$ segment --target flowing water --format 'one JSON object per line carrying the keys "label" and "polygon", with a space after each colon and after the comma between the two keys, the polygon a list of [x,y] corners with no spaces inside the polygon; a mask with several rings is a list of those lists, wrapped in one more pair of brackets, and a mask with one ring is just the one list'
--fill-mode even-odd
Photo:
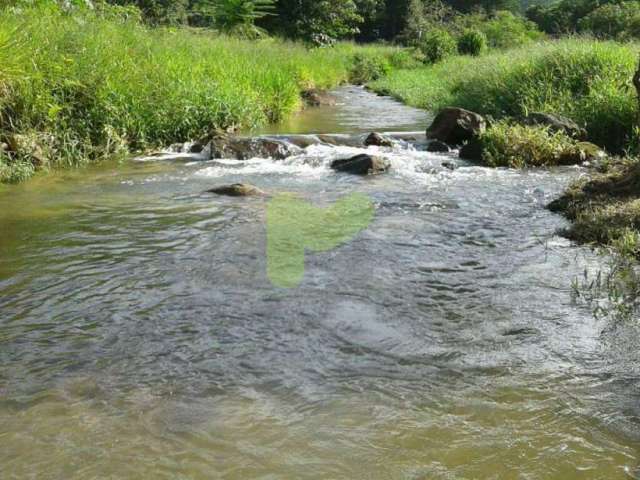
{"label": "flowing water", "polygon": [[[0,479],[609,479],[638,478],[640,452],[638,343],[632,325],[612,327],[571,296],[571,281],[586,269],[597,269],[604,259],[553,234],[566,223],[543,207],[582,171],[575,168],[521,171],[484,169],[404,143],[392,149],[368,148],[391,159],[392,172],[366,179],[330,172],[328,162],[366,149],[320,143],[287,160],[200,161],[196,159],[131,161],[56,173],[0,192]],[[308,252],[302,285],[288,290],[273,286],[266,275],[264,210],[271,197],[225,198],[202,193],[206,188],[237,181],[250,182],[269,192],[293,192],[318,206],[326,206],[355,191],[369,196],[376,208],[372,224],[346,244],[324,253]],[[428,121],[424,113],[349,87],[338,91],[339,105],[310,110],[267,133],[345,133],[422,130]],[[441,167],[446,159],[459,165],[454,171]]]}

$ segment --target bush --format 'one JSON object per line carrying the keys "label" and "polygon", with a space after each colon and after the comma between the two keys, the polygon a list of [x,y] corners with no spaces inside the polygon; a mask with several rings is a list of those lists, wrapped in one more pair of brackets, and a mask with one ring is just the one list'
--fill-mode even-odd
{"label": "bush", "polygon": [[483,161],[487,164],[494,167],[505,167],[516,168],[550,166],[568,163],[578,163],[574,161],[580,158],[579,144],[562,132],[551,132],[548,127],[538,126],[525,126],[502,121],[495,124],[480,136],[480,140],[484,148]]}
{"label": "bush", "polygon": [[544,34],[540,32],[535,24],[523,18],[508,11],[501,11],[496,13],[494,17],[479,24],[478,27],[486,36],[490,47],[497,48],[512,48],[544,38]]}
{"label": "bush", "polygon": [[477,30],[467,30],[458,38],[458,50],[459,54],[476,56],[480,55],[487,47],[487,38],[485,34]]}
{"label": "bush", "polygon": [[425,57],[425,61],[432,64],[440,62],[446,58],[455,54],[457,50],[457,46],[456,42],[450,33],[444,30],[435,29],[429,32],[424,38],[420,44],[419,47]]}
{"label": "bush", "polygon": [[391,66],[388,59],[383,55],[377,55],[355,54],[349,78],[351,83],[358,85],[363,85],[371,81],[377,80],[389,74],[391,70]]}

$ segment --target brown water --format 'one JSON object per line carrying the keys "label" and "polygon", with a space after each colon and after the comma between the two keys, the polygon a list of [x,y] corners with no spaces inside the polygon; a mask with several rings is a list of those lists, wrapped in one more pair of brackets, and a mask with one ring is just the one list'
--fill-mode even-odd
{"label": "brown water", "polygon": [[[572,299],[570,280],[605,261],[553,234],[566,223],[543,207],[582,171],[575,169],[521,172],[474,167],[459,161],[455,172],[441,167],[444,157],[403,146],[383,151],[394,167],[388,175],[362,179],[331,173],[329,160],[364,149],[316,144],[286,161],[131,161],[52,175],[0,190],[0,479],[108,479],[637,479],[640,451],[637,329],[632,324],[612,326]],[[320,206],[356,191],[369,195],[376,207],[374,223],[350,242],[328,253],[308,254],[304,281],[297,289],[276,289],[266,277],[264,211],[268,198],[226,199],[200,194],[207,187],[240,180],[251,182],[268,191],[292,191]],[[337,93],[343,105],[308,111],[269,133],[393,131],[423,129],[426,115],[356,89],[343,89]]]}

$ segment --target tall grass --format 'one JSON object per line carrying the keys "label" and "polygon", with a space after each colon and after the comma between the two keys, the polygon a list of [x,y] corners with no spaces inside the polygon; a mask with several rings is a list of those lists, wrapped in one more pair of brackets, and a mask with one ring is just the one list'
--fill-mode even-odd
{"label": "tall grass", "polygon": [[[53,165],[74,165],[119,151],[136,150],[199,137],[215,129],[245,128],[279,120],[300,107],[300,91],[309,88],[329,88],[347,80],[354,55],[386,55],[394,50],[380,47],[357,47],[351,44],[340,44],[334,48],[309,50],[302,45],[275,40],[251,42],[188,29],[153,29],[142,26],[136,20],[90,12],[67,14],[55,8],[40,7],[15,13],[0,10],[0,141],[7,142],[17,133],[41,145]],[[0,181],[20,180],[29,175],[31,170],[23,168],[32,159],[7,153],[0,152]]]}
{"label": "tall grass", "polygon": [[617,153],[630,146],[633,140],[637,117],[637,101],[630,83],[637,64],[638,45],[574,38],[550,42],[545,42],[505,51],[497,51],[478,58],[456,57],[430,67],[408,71],[395,71],[388,76],[371,84],[372,89],[390,94],[411,105],[433,110],[450,105],[467,108],[497,118],[522,115],[530,111],[541,111],[565,115],[585,126],[592,141]]}

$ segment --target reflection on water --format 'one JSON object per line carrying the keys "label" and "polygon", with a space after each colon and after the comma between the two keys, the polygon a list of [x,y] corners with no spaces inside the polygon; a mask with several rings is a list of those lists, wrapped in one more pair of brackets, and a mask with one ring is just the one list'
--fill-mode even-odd
{"label": "reflection on water", "polygon": [[[52,175],[0,192],[0,478],[76,479],[97,478],[226,478],[584,479],[636,478],[639,454],[637,333],[631,324],[612,330],[570,299],[570,279],[601,261],[590,252],[552,235],[565,222],[542,207],[580,173],[577,169],[519,172],[472,167],[461,162],[454,172],[440,166],[445,157],[405,147],[369,151],[385,154],[393,164],[389,175],[363,179],[331,173],[329,161],[364,149],[314,144],[297,157],[278,162],[260,158],[245,162],[132,162]],[[242,180],[271,192],[292,192],[321,207],[356,191],[368,195],[377,209],[372,224],[352,241],[330,252],[308,254],[304,282],[296,289],[276,289],[266,277],[264,211],[268,198],[230,199],[201,194],[208,187]],[[334,132],[353,128],[342,106],[332,112],[307,111],[298,121],[333,114]],[[416,112],[394,104],[395,114],[388,127],[415,129]],[[339,92],[356,105],[390,105],[388,101],[347,89]]]}

